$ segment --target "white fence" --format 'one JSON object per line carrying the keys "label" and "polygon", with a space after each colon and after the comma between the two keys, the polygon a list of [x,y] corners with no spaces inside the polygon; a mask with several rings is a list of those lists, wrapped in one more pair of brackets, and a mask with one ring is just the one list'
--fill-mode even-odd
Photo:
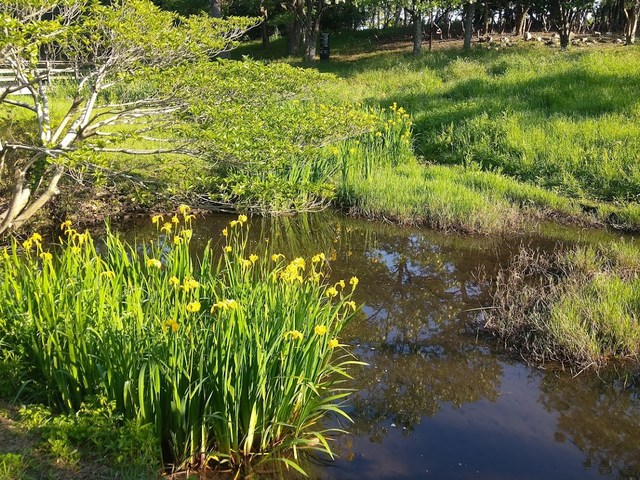
{"label": "white fence", "polygon": [[[40,62],[37,68],[38,74],[46,76],[49,80],[54,77],[66,77],[70,78],[74,76],[73,74],[74,70],[72,65],[66,62],[56,61]],[[13,69],[5,65],[0,65],[0,91],[5,88],[15,83],[15,75]],[[13,93],[15,95],[22,95],[29,94],[29,89],[24,88]]]}

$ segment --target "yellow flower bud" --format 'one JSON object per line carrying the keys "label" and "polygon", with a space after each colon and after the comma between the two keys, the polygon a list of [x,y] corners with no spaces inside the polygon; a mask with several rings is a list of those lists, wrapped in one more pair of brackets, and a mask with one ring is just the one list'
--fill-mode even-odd
{"label": "yellow flower bud", "polygon": [[201,306],[200,302],[196,301],[193,302],[189,302],[186,306],[186,308],[187,312],[191,313],[195,313],[201,310]]}
{"label": "yellow flower bud", "polygon": [[159,269],[162,267],[162,263],[159,260],[155,259],[148,259],[146,263],[146,266],[149,268],[153,267]]}
{"label": "yellow flower bud", "polygon": [[314,327],[314,331],[316,335],[322,336],[326,334],[327,332],[327,327],[323,325],[318,325]]}

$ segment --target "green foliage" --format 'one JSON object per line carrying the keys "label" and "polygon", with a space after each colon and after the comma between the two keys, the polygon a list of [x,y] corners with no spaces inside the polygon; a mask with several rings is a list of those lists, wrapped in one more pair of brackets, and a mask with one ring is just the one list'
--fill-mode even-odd
{"label": "green foliage", "polygon": [[322,147],[374,130],[382,122],[374,112],[346,103],[331,104],[320,101],[311,87],[318,89],[336,78],[309,70],[296,69],[283,64],[264,65],[254,62],[219,61],[196,70],[190,67],[189,74],[176,74],[185,84],[183,89],[192,91],[195,98],[207,98],[206,102],[193,102],[183,117],[183,137],[198,137],[206,146],[206,157],[214,167],[200,187],[209,191],[211,198],[217,202],[238,204],[262,211],[273,212],[300,211],[325,203],[332,195],[331,178],[336,169]]}
{"label": "green foliage", "polygon": [[[158,240],[144,245],[128,245],[109,232],[103,246],[97,247],[88,233],[80,234],[67,221],[63,225],[67,239],[50,252],[36,233],[23,243],[23,254],[15,240],[0,261],[0,317],[6,320],[0,327],[0,341],[19,356],[32,380],[50,401],[69,411],[87,413],[87,422],[50,437],[58,454],[74,459],[67,438],[81,438],[97,417],[125,419],[143,440],[149,427],[163,448],[165,463],[196,466],[213,461],[239,467],[254,459],[265,460],[275,453],[311,449],[331,453],[320,419],[329,411],[346,416],[337,402],[348,394],[337,388],[351,361],[348,355],[333,356],[339,347],[337,337],[357,307],[350,298],[358,280],[328,285],[322,280],[326,266],[323,253],[307,261],[299,257],[287,263],[282,255],[248,251],[244,214],[223,230],[223,245],[207,246],[198,263],[190,251],[191,218],[185,205],[164,224],[161,215],[153,218],[158,227]],[[96,396],[105,399],[101,409],[83,409]],[[298,459],[281,458],[293,467]]]}
{"label": "green foliage", "polygon": [[20,480],[28,478],[25,473],[28,461],[21,454],[13,453],[6,453],[4,454],[0,454],[0,480]]}
{"label": "green foliage", "polygon": [[122,414],[116,412],[115,402],[110,402],[101,397],[82,404],[74,414],[53,414],[50,409],[40,406],[23,407],[20,412],[22,426],[29,431],[37,432],[53,457],[69,466],[79,466],[80,462],[98,458],[106,458],[117,468],[150,476],[160,469],[160,445],[151,424],[142,425],[139,420],[125,419]]}

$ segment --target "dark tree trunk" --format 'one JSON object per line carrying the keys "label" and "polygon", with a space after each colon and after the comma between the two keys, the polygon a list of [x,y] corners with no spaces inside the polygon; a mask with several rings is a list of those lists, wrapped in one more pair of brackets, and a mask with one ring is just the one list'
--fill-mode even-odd
{"label": "dark tree trunk", "polygon": [[473,26],[475,14],[475,2],[470,2],[465,4],[464,9],[464,49],[466,50],[470,49],[471,45],[471,40],[473,33]]}
{"label": "dark tree trunk", "polygon": [[401,7],[397,7],[396,10],[393,21],[393,27],[396,28],[397,28],[400,22],[401,14]]}
{"label": "dark tree trunk", "polygon": [[414,25],[413,34],[413,54],[418,56],[421,52],[422,46],[423,33],[422,28],[422,13],[417,11],[412,13],[413,27]]}
{"label": "dark tree trunk", "polygon": [[261,35],[263,48],[266,49],[269,47],[269,36],[267,23],[268,19],[268,10],[263,4],[260,8],[263,19],[261,26]]}
{"label": "dark tree trunk", "polygon": [[210,0],[210,10],[209,12],[211,17],[216,18],[220,18],[222,17],[222,13],[221,0]]}
{"label": "dark tree trunk", "polygon": [[523,4],[521,7],[521,11],[518,18],[517,25],[517,30],[516,32],[517,36],[523,36],[525,32],[526,22],[528,12],[530,8],[530,4]]}
{"label": "dark tree trunk", "polygon": [[287,54],[291,56],[297,56],[300,52],[300,47],[301,43],[303,26],[302,23],[302,4],[297,0],[292,0],[287,4],[287,8],[292,16],[292,19],[287,26]]}
{"label": "dark tree trunk", "polygon": [[625,8],[625,0],[619,0],[615,5],[612,11],[612,19],[610,29],[612,31],[620,31],[624,28]]}
{"label": "dark tree trunk", "polygon": [[261,33],[262,45],[264,49],[268,49],[269,48],[270,42],[267,25],[266,20],[263,20],[263,21],[261,25]]}

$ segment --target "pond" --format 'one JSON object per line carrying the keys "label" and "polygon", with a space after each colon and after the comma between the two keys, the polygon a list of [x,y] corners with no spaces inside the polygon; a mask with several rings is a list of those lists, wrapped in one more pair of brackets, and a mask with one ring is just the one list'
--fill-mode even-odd
{"label": "pond", "polygon": [[[356,275],[360,280],[356,299],[363,307],[360,316],[349,325],[341,339],[366,366],[353,368],[348,412],[354,423],[331,421],[349,433],[337,435],[333,447],[340,457],[335,461],[316,461],[311,467],[311,478],[328,479],[476,478],[485,479],[518,478],[542,479],[640,478],[640,374],[620,366],[598,373],[584,372],[577,376],[553,366],[542,369],[533,367],[503,351],[495,340],[479,332],[483,309],[491,304],[489,280],[522,245],[547,250],[578,242],[608,241],[617,237],[611,233],[544,225],[539,232],[513,237],[470,237],[355,220],[329,213],[273,219],[252,219],[252,241],[269,242],[272,250],[290,257],[324,252],[331,263],[331,281]],[[219,242],[220,232],[231,217],[215,214],[197,221],[193,241],[194,248],[201,248],[208,241]],[[156,232],[147,219],[124,228],[125,235],[143,238]]]}

